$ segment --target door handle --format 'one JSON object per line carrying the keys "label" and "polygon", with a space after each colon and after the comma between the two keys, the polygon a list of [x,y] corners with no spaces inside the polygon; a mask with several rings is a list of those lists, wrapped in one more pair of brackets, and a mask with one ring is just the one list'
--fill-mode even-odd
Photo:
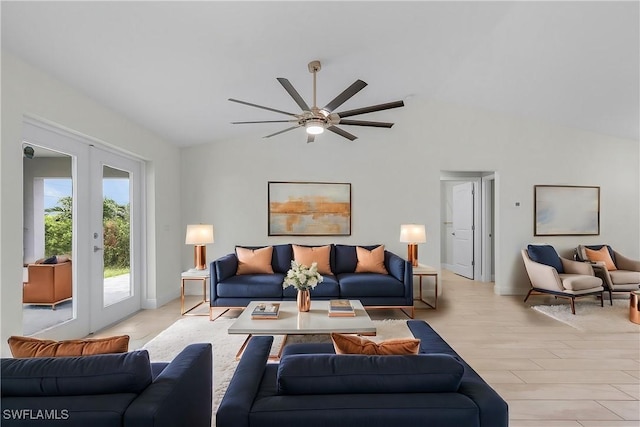
{"label": "door handle", "polygon": [[98,247],[94,245],[93,250],[94,253],[98,251],[103,250],[103,248],[99,247]]}
{"label": "door handle", "polygon": [[455,236],[455,232],[452,232],[451,235],[454,236]]}

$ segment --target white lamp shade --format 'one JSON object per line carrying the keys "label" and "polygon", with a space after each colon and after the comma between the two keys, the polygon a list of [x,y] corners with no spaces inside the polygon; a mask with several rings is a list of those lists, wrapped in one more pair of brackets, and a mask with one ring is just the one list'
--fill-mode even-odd
{"label": "white lamp shade", "polygon": [[187,225],[185,244],[198,245],[203,245],[207,244],[214,243],[213,225],[203,224],[194,224],[192,225]]}
{"label": "white lamp shade", "polygon": [[411,243],[426,243],[426,236],[425,225],[417,224],[402,224],[400,232],[400,242]]}

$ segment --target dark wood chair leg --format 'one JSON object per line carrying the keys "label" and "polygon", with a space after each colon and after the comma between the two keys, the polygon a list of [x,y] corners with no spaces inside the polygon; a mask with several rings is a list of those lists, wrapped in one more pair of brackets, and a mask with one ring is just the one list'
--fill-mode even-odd
{"label": "dark wood chair leg", "polygon": [[601,303],[601,307],[603,307],[604,297],[604,292],[601,292],[600,297]]}
{"label": "dark wood chair leg", "polygon": [[531,294],[533,290],[534,289],[530,289],[524,300],[525,303]]}
{"label": "dark wood chair leg", "polygon": [[571,299],[570,297],[570,302],[572,314],[575,315],[575,299],[573,296]]}
{"label": "dark wood chair leg", "polygon": [[612,292],[610,288],[608,291],[610,299],[610,303],[611,307],[613,305],[612,300]]}

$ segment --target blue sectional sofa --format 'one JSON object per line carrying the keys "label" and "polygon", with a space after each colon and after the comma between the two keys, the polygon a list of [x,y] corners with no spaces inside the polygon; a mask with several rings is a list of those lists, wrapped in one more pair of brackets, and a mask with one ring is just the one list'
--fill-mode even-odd
{"label": "blue sectional sofa", "polygon": [[[355,273],[357,262],[356,245],[330,245],[330,266],[334,276],[324,275],[324,280],[311,291],[311,298],[325,300],[338,298],[360,300],[366,308],[401,308],[409,311],[409,316],[413,319],[413,288],[412,267],[410,263],[392,252],[385,251],[384,258],[385,267],[389,274],[367,273]],[[217,259],[210,264],[210,307],[245,308],[249,302],[256,300],[272,301],[277,300],[296,300],[296,290],[292,287],[283,289],[282,283],[287,272],[290,268],[293,257],[293,250],[290,244],[273,245],[272,262],[273,274],[258,274],[236,275],[239,260],[234,252]],[[375,249],[378,245],[363,247],[369,250]],[[261,247],[250,247],[255,250]]]}
{"label": "blue sectional sofa", "polygon": [[506,403],[425,321],[407,321],[412,334],[421,340],[420,355],[393,356],[335,355],[332,344],[293,344],[285,347],[279,364],[267,363],[273,337],[252,337],[216,413],[216,427],[259,427],[268,426],[291,427],[333,427],[419,425],[438,427],[508,427],[508,408]]}
{"label": "blue sectional sofa", "polygon": [[127,353],[72,357],[14,359],[4,357],[1,361],[1,372],[2,426],[127,427],[173,427],[177,426],[210,427],[212,415],[212,344],[193,344],[188,346],[170,363],[150,363],[147,350],[140,350]]}

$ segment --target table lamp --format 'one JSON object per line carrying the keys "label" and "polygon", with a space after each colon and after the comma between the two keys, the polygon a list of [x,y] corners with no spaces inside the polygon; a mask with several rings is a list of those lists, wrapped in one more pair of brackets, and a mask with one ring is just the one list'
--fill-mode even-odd
{"label": "table lamp", "polygon": [[194,224],[192,225],[187,225],[185,244],[190,244],[194,245],[194,261],[195,267],[190,270],[206,270],[206,244],[214,243],[213,225],[204,224]]}
{"label": "table lamp", "polygon": [[400,232],[400,242],[408,243],[408,260],[414,268],[418,266],[418,248],[417,243],[426,243],[426,233],[424,225],[416,224],[402,224]]}

